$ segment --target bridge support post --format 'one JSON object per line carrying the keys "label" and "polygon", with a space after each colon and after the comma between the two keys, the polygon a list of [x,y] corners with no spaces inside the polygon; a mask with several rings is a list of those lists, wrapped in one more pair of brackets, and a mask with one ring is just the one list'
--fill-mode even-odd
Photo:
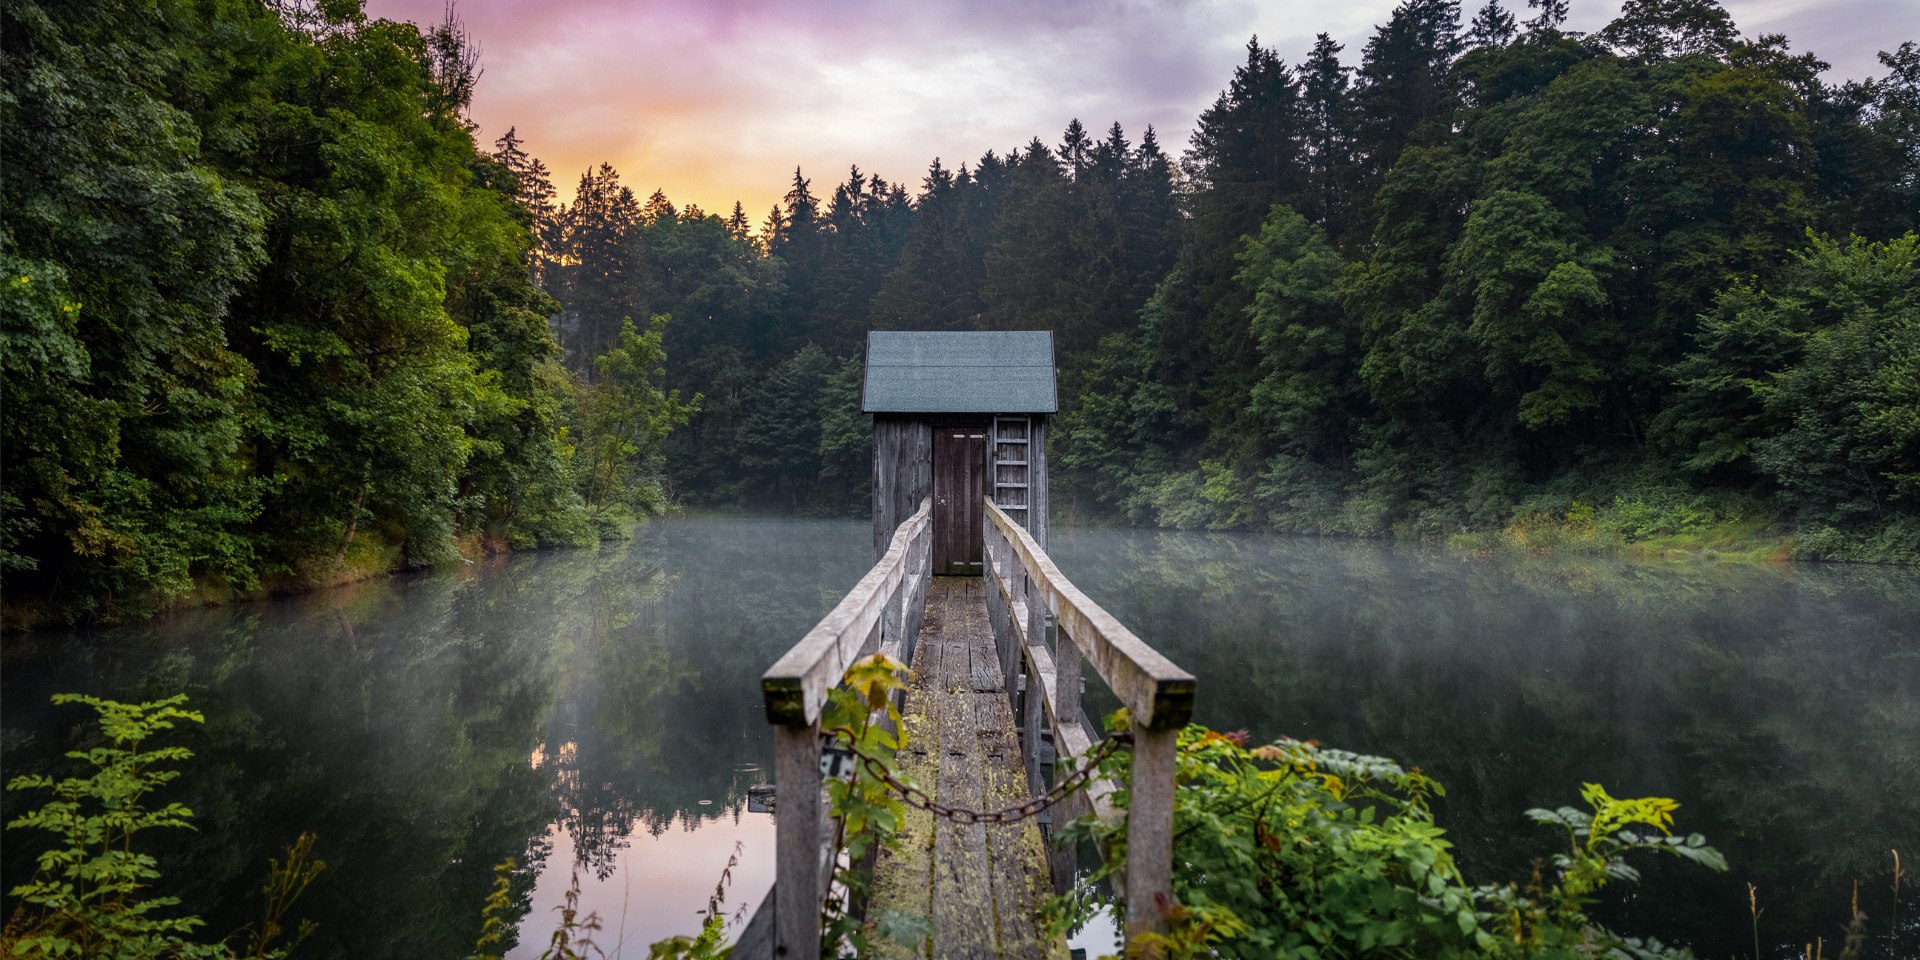
{"label": "bridge support post", "polygon": [[1152,730],[1136,723],[1132,729],[1134,739],[1131,773],[1126,872],[1127,907],[1126,932],[1129,940],[1146,933],[1165,933],[1166,927],[1164,907],[1173,903],[1170,887],[1171,873],[1176,729]]}

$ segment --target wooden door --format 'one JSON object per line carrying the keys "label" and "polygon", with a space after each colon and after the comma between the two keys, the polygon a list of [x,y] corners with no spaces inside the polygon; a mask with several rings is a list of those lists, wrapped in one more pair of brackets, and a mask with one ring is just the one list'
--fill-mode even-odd
{"label": "wooden door", "polygon": [[934,430],[933,469],[933,573],[949,575],[980,575],[983,570],[984,541],[982,528],[987,444],[987,429],[984,425],[969,427],[936,426]]}

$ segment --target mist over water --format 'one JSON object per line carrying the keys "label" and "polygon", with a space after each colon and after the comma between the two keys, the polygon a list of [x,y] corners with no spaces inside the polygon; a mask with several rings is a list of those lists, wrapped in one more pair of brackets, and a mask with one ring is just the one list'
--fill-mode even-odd
{"label": "mist over water", "polygon": [[[75,635],[42,633],[13,644],[5,661],[0,743],[7,776],[61,768],[84,710],[45,705],[56,690],[147,700],[186,690],[208,721],[179,739],[197,753],[169,794],[198,812],[198,832],[153,833],[168,883],[219,932],[254,922],[267,859],[305,830],[330,866],[295,912],[320,924],[298,957],[466,956],[498,861],[521,859],[516,891],[532,892],[516,957],[538,955],[578,861],[583,910],[598,913],[607,955],[697,927],[699,911],[736,850],[728,911],[758,903],[772,877],[772,818],[746,809],[746,788],[769,779],[771,733],[761,713],[757,677],[864,573],[872,552],[866,522],[689,516],[650,524],[631,543],[513,557],[449,572],[389,579],[293,598],[175,615],[147,625]],[[1520,879],[1559,839],[1521,817],[1527,806],[1574,804],[1583,779],[1615,792],[1678,797],[1680,829],[1705,833],[1734,863],[1725,877],[1649,861],[1647,883],[1613,917],[1624,928],[1694,945],[1703,957],[1750,951],[1745,883],[1760,888],[1763,939],[1782,957],[1841,923],[1854,878],[1870,918],[1884,915],[1894,846],[1910,865],[1920,858],[1920,578],[1910,569],[1807,565],[1767,568],[1544,559],[1470,560],[1388,546],[1269,537],[1060,528],[1053,549],[1067,575],[1199,679],[1198,721],[1267,738],[1286,734],[1390,756],[1433,772],[1451,791],[1439,810],[1473,881]],[[38,840],[17,830],[4,838],[5,887],[24,881]],[[1090,709],[1108,702],[1090,680]],[[29,798],[6,797],[7,818]]]}

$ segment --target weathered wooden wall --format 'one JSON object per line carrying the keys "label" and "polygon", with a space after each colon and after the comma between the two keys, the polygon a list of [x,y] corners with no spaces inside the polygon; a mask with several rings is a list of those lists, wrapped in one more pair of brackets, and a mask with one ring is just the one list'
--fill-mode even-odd
{"label": "weathered wooden wall", "polygon": [[1046,453],[1050,416],[1043,414],[1036,414],[1031,417],[1031,428],[1029,453],[1030,475],[1028,531],[1043,549],[1049,547],[1050,507],[1050,486],[1048,476],[1048,459]]}
{"label": "weathered wooden wall", "polygon": [[929,420],[923,417],[880,414],[874,419],[873,541],[876,560],[885,553],[899,524],[913,514],[931,493],[932,430]]}

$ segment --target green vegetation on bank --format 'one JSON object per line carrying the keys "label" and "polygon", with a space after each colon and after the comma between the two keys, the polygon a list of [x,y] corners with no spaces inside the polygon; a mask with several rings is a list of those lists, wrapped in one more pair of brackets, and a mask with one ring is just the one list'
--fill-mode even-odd
{"label": "green vegetation on bank", "polygon": [[6,170],[0,261],[5,518],[0,539],[9,620],[138,614],[159,605],[335,581],[506,545],[585,544],[618,527],[618,509],[659,505],[665,498],[640,475],[657,472],[660,437],[688,408],[658,390],[660,322],[626,350],[589,389],[560,366],[548,319],[557,306],[534,282],[530,208],[509,165],[477,151],[465,112],[479,68],[457,20],[429,29],[366,18],[355,4],[196,2],[49,4],[24,0],[4,5],[0,148]]}
{"label": "green vegetation on bank", "polygon": [[[1258,47],[1202,125],[1189,161],[1193,215],[1179,263],[1143,308],[1139,326],[1109,339],[1062,431],[1062,461],[1092,481],[1088,491],[1141,523],[1433,537],[1500,528],[1589,503],[1624,526],[1697,526],[1703,510],[1794,535],[1798,553],[1912,562],[1920,555],[1913,472],[1920,459],[1912,390],[1920,354],[1920,272],[1915,262],[1916,121],[1920,121],[1920,47],[1885,55],[1886,80],[1826,86],[1812,57],[1789,55],[1783,37],[1742,38],[1714,3],[1626,4],[1619,20],[1593,36],[1566,36],[1545,16],[1520,32],[1490,4],[1462,34],[1449,3],[1407,2],[1367,47],[1356,90],[1332,109],[1316,103],[1314,68],[1263,82],[1278,60]],[[1147,435],[1115,438],[1106,425],[1131,411]],[[1345,218],[1313,211],[1327,192],[1352,199]],[[1412,117],[1392,104],[1426,104]]]}

